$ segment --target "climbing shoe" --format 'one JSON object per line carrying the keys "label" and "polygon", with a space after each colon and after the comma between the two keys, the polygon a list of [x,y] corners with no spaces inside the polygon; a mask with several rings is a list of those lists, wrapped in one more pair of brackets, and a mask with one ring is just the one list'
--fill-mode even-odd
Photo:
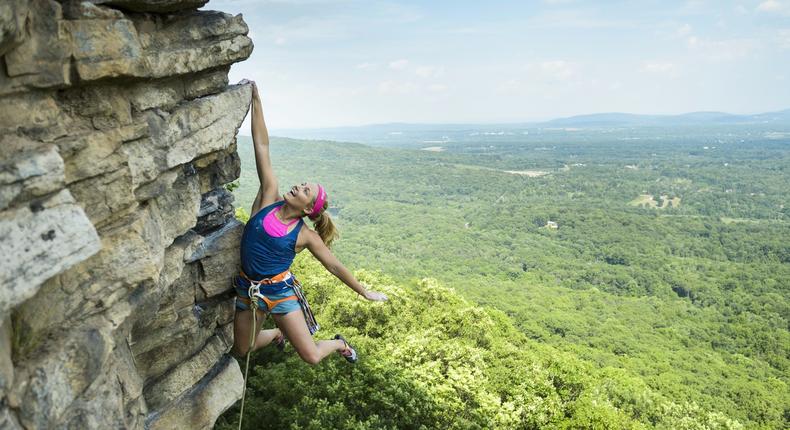
{"label": "climbing shoe", "polygon": [[285,348],[287,341],[284,335],[282,334],[281,334],[275,338],[274,341],[276,347],[279,351],[283,352]]}
{"label": "climbing shoe", "polygon": [[349,362],[353,363],[357,362],[358,358],[357,354],[355,350],[340,334],[336,334],[334,339],[343,341],[345,345],[345,350],[339,353]]}

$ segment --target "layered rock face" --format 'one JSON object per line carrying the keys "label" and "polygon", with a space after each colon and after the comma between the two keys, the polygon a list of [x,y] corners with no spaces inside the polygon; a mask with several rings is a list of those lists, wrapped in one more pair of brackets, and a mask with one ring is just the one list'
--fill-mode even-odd
{"label": "layered rock face", "polygon": [[219,414],[241,397],[242,379],[237,363],[226,355],[232,342],[233,305],[229,279],[238,268],[238,248],[242,225],[233,218],[232,197],[223,187],[240,175],[235,137],[247,111],[252,89],[248,85],[228,85],[227,73],[231,64],[246,59],[253,49],[242,17],[197,10],[206,0],[113,0],[105,1],[3,0],[0,4],[0,378],[0,429],[75,428],[210,428]]}

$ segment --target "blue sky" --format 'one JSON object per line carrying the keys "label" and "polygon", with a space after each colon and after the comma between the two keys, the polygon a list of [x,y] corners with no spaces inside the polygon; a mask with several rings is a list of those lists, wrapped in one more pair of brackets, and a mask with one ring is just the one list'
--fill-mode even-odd
{"label": "blue sky", "polygon": [[271,128],[343,126],[391,122],[445,123],[481,123],[529,121],[596,112],[671,114],[702,110],[753,113],[790,108],[790,0],[719,1],[611,1],[555,0],[512,2],[488,1],[212,0],[203,8],[243,14],[256,48],[248,61],[232,66],[231,82],[246,78],[257,80],[262,93],[267,122]]}

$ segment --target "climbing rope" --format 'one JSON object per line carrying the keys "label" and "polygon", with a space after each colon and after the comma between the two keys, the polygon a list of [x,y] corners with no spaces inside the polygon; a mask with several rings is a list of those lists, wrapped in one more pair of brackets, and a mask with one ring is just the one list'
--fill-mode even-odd
{"label": "climbing rope", "polygon": [[[253,350],[258,333],[257,326],[257,320],[258,298],[262,298],[270,304],[270,310],[272,307],[271,303],[277,303],[268,301],[260,292],[260,285],[265,281],[254,281],[250,280],[244,276],[250,283],[248,290],[248,296],[250,299],[250,309],[252,313],[252,326],[250,330],[250,342],[246,357],[244,376],[244,386],[241,401],[239,424],[238,429],[241,430],[242,426],[244,407],[246,394],[250,356]],[[316,321],[302,290],[301,285],[296,278],[292,277],[293,281],[292,287],[302,310],[306,324],[311,335],[312,335],[321,328]]]}
{"label": "climbing rope", "polygon": [[244,375],[244,384],[242,396],[238,429],[241,430],[242,426],[244,408],[246,393],[250,356],[254,346],[257,335],[257,316],[258,302],[256,297],[259,293],[260,284],[250,282],[250,286],[248,290],[248,297],[250,297],[250,308],[252,315],[252,325],[250,329],[250,342],[246,357],[246,361]]}

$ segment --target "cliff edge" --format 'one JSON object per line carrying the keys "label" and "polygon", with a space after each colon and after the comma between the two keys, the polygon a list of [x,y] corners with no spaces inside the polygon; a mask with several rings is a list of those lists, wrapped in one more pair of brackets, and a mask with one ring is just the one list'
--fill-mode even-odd
{"label": "cliff edge", "polygon": [[229,65],[247,58],[254,49],[242,17],[198,9],[205,0],[95,0],[91,1],[9,0],[0,4],[0,362],[0,429],[74,428],[210,428],[219,415],[241,396],[242,378],[236,361],[225,355],[232,343],[233,307],[228,280],[238,267],[238,243],[242,226],[233,216],[232,196],[223,186],[240,176],[235,135],[246,114],[252,88],[246,85],[228,85]]}

